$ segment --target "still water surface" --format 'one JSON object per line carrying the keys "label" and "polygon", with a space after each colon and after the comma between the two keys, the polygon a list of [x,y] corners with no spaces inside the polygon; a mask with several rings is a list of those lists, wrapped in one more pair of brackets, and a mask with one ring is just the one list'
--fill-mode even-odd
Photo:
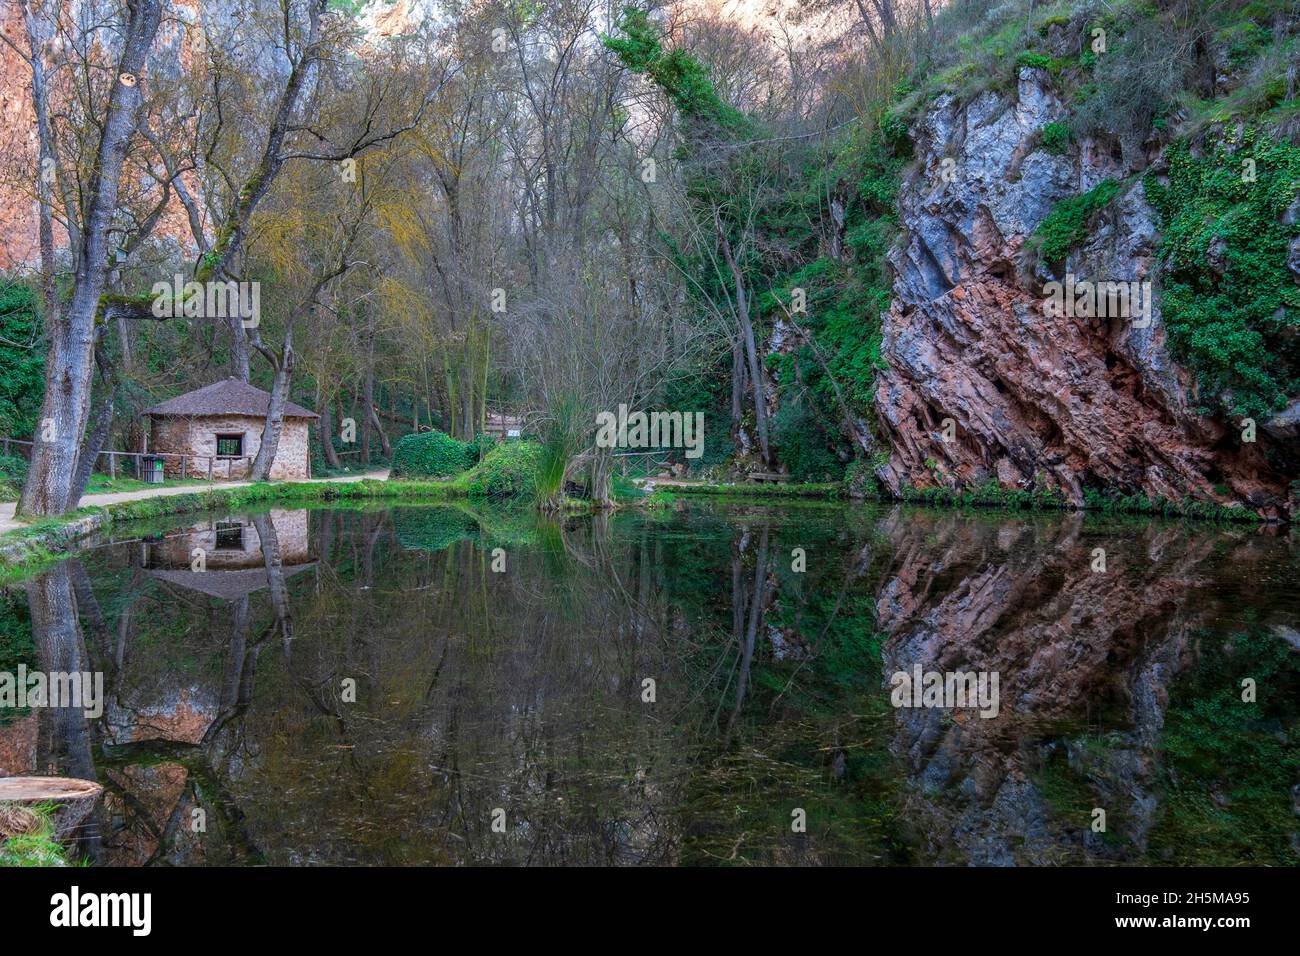
{"label": "still water surface", "polygon": [[[97,864],[1045,864],[1295,864],[1300,861],[1300,541],[1283,531],[1150,521],[832,505],[690,506],[546,523],[535,516],[449,507],[266,511],[138,527],[3,593],[0,603],[0,669],[102,670],[108,699],[98,720],[69,709],[0,710],[0,775],[56,772],[100,781],[107,795],[76,832],[76,853]],[[998,674],[999,712],[892,706],[891,675],[920,670]],[[1254,680],[1256,701],[1243,703],[1243,679]]]}

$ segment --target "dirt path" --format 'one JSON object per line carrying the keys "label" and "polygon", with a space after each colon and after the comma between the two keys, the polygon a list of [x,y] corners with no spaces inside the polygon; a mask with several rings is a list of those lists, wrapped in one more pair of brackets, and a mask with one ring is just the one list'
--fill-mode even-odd
{"label": "dirt path", "polygon": [[[136,500],[182,494],[190,494],[215,489],[225,489],[246,487],[255,483],[248,481],[217,482],[165,487],[128,492],[120,492],[86,495],[80,500],[79,507],[101,506]],[[380,470],[357,475],[301,480],[306,483],[346,483],[369,479],[383,480],[388,477],[388,470]],[[0,535],[23,526],[15,517],[16,502],[0,503]]]}
{"label": "dirt path", "polygon": [[651,490],[655,487],[684,487],[701,485],[706,483],[698,480],[670,478],[641,478],[633,479],[634,483],[646,490]]}

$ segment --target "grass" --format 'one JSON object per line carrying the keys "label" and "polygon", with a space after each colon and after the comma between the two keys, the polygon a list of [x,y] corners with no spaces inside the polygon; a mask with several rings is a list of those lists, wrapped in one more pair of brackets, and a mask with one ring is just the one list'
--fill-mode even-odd
{"label": "grass", "polygon": [[834,499],[844,496],[843,484],[838,482],[816,483],[692,484],[669,485],[665,490],[673,495],[688,496],[708,496],[718,498],[756,499],[789,498],[819,498]]}
{"label": "grass", "polygon": [[[1227,522],[1259,523],[1258,515],[1246,508],[1230,508],[1210,502],[1187,500],[1180,502],[1139,494],[1129,496],[1085,490],[1083,507],[1076,509],[1054,491],[1003,490],[994,480],[960,490],[937,487],[924,488],[904,487],[898,499],[879,491],[873,499],[885,503],[896,502],[946,508],[997,508],[1006,510],[1053,511],[1079,510],[1104,514],[1128,514]],[[656,489],[644,501],[645,506],[654,509],[670,505],[679,497],[697,497],[741,501],[812,498],[830,500],[849,498],[846,483],[732,484],[712,484],[700,483],[666,486]]]}
{"label": "grass", "polygon": [[0,867],[49,867],[68,866],[66,850],[55,840],[52,816],[54,809],[53,805],[39,805],[31,807],[0,802]]}
{"label": "grass", "polygon": [[91,475],[87,485],[86,494],[120,493],[145,490],[162,487],[202,486],[210,484],[206,479],[168,479],[160,483],[149,483],[133,478],[122,476],[115,478],[100,474]]}
{"label": "grass", "polygon": [[1062,261],[1071,249],[1088,238],[1090,226],[1093,216],[1112,202],[1120,191],[1120,184],[1113,179],[1105,179],[1086,193],[1062,200],[1039,225],[1034,238],[1043,261],[1053,265]]}
{"label": "grass", "polygon": [[[93,474],[88,481],[85,494],[98,494],[131,492],[156,488],[195,486],[202,486],[210,484],[206,479],[169,479],[159,483],[149,483],[133,478],[122,476],[115,478],[101,474]],[[18,500],[21,490],[21,484],[0,479],[0,502],[10,502]]]}
{"label": "grass", "polygon": [[[901,498],[902,502],[938,507],[973,507],[1039,511],[1079,510],[1107,514],[1131,514],[1225,522],[1260,523],[1258,515],[1246,508],[1230,508],[1211,502],[1188,500],[1178,502],[1142,494],[1124,495],[1084,490],[1084,504],[1079,509],[1068,503],[1056,491],[1032,491],[1001,488],[994,480],[960,490],[937,487],[920,488],[903,487]],[[884,495],[879,500],[892,500]]]}

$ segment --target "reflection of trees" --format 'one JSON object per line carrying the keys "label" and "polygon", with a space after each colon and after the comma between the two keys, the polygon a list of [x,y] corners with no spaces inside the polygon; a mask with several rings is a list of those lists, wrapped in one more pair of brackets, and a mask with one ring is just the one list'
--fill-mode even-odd
{"label": "reflection of trees", "polygon": [[[91,670],[78,615],[73,583],[74,570],[81,571],[76,560],[57,564],[47,572],[29,581],[26,587],[34,643],[40,668],[47,673],[58,672],[75,673]],[[39,708],[36,765],[46,773],[58,773],[83,779],[96,780],[90,726],[82,707],[61,706]],[[92,821],[78,833],[79,852],[95,857],[98,847],[98,830]]]}
{"label": "reflection of trees", "polygon": [[[201,579],[184,570],[166,579],[150,580],[137,563],[145,549],[118,550],[114,568],[124,587],[113,599],[115,623],[104,612],[84,565],[75,559],[61,563],[27,584],[39,662],[42,670],[99,670],[105,673],[106,713],[105,720],[89,723],[79,709],[43,709],[36,769],[101,780],[107,795],[96,816],[83,829],[78,850],[96,860],[154,862],[193,851],[190,810],[203,805],[234,858],[256,858],[256,851],[240,826],[243,814],[227,783],[233,768],[247,760],[244,718],[253,699],[253,678],[261,648],[278,634],[287,655],[292,617],[276,528],[267,514],[250,519],[260,534],[266,574],[262,584],[253,583],[246,570],[204,572]],[[229,621],[221,652],[222,662],[210,714],[169,677],[167,665],[133,653],[137,644],[152,641],[159,616],[171,618],[173,636],[198,622],[207,623],[199,643],[207,643]],[[251,590],[264,587],[270,596],[270,621],[254,630]],[[227,598],[218,606],[209,595],[176,582],[194,580]],[[82,621],[94,651],[88,656],[82,639]],[[188,555],[189,544],[179,541],[179,554]],[[137,609],[142,601],[151,605],[143,616]]]}
{"label": "reflection of trees", "polygon": [[[274,520],[254,516],[265,576],[242,594],[203,578],[206,593],[140,568],[136,549],[114,550],[87,567],[69,561],[28,587],[42,667],[90,659],[107,671],[113,713],[100,723],[43,714],[41,760],[104,782],[110,793],[86,847],[99,860],[161,862],[868,862],[1134,859],[1161,825],[1161,747],[1172,681],[1198,657],[1194,629],[1228,610],[1204,587],[1223,548],[1244,565],[1260,558],[1258,540],[1151,524],[1118,534],[1067,518],[981,518],[937,512],[739,509],[547,519],[528,513],[328,511],[312,514],[314,573],[294,576]],[[999,670],[1003,716],[992,722],[888,707],[886,677],[917,662],[925,669]],[[1103,800],[1122,843],[1090,839],[1068,814]],[[1088,551],[1106,545],[1117,573],[1092,575]],[[208,810],[209,834],[189,833],[190,810]],[[791,834],[790,811],[807,810],[808,834]],[[792,547],[808,550],[808,571],[790,570]],[[358,681],[356,704],[339,699],[344,677]],[[492,548],[506,548],[507,572],[491,571]],[[491,831],[491,810],[505,809],[508,833]],[[641,702],[643,679],[657,681],[657,703]]]}

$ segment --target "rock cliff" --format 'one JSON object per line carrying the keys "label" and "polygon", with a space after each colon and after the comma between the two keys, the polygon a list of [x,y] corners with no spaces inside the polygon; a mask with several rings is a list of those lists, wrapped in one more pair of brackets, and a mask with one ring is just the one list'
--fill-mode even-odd
{"label": "rock cliff", "polygon": [[[1014,93],[985,92],[965,105],[948,94],[935,102],[912,131],[919,162],[900,192],[899,211],[903,234],[891,254],[894,299],[884,319],[882,354],[888,367],[878,379],[877,401],[890,459],[877,474],[895,494],[905,485],[963,487],[995,479],[1004,488],[1057,490],[1070,504],[1082,504],[1088,488],[1248,507],[1271,519],[1288,514],[1287,481],[1266,459],[1267,432],[1254,443],[1243,443],[1237,429],[1197,413],[1193,377],[1168,354],[1161,321],[1156,219],[1139,177],[1115,146],[1087,139],[1059,155],[1039,145],[1043,128],[1066,115],[1045,69],[1022,68]],[[1053,275],[1026,244],[1057,202],[1086,192],[1107,178],[1121,183],[1119,195],[1095,219],[1084,241]],[[1044,285],[1069,273],[1085,281],[1151,282],[1154,302],[1147,317],[1054,315],[1044,305]],[[1150,159],[1158,173],[1159,152]]]}

